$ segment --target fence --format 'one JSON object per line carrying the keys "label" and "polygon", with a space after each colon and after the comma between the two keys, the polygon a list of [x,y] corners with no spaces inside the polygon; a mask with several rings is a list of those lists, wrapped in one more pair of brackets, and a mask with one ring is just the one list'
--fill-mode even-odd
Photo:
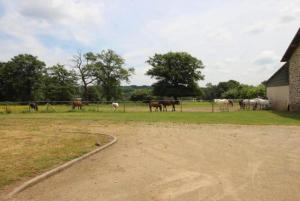
{"label": "fence", "polygon": [[[47,102],[43,101],[37,101],[38,107],[38,112],[44,113],[59,112],[121,112],[149,112],[149,107],[147,103],[140,101],[136,102],[128,101],[116,101],[120,104],[116,111],[113,110],[111,102],[100,101],[94,102],[91,101],[87,102],[83,102],[82,109],[80,110],[72,108],[72,101],[51,101]],[[233,107],[225,105],[217,105],[210,101],[191,101],[186,100],[182,101],[181,100],[179,105],[175,105],[176,109],[176,112],[222,112],[239,111],[239,104],[235,100]],[[0,102],[0,113],[23,113],[34,112],[29,106],[29,102]],[[171,105],[166,107],[168,112],[172,111]]]}

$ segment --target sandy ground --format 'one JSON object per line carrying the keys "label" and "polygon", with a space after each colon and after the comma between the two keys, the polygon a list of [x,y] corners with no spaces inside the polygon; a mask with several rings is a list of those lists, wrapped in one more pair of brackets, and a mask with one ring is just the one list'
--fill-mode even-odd
{"label": "sandy ground", "polygon": [[156,123],[151,124],[135,123],[101,126],[95,123],[88,130],[116,135],[119,139],[118,143],[104,151],[81,162],[67,170],[52,177],[26,190],[13,199],[24,201],[118,201],[152,201],[156,200],[177,201],[200,201],[227,200],[268,201],[272,200],[281,201],[291,201],[300,200],[300,127],[292,126],[253,126],[168,124]]}

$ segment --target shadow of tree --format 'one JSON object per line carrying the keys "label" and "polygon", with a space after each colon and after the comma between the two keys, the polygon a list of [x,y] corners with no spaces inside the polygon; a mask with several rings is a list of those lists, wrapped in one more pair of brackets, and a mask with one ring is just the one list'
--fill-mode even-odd
{"label": "shadow of tree", "polygon": [[286,118],[288,118],[299,121],[300,123],[300,113],[292,112],[286,112],[272,111],[272,113],[280,116]]}

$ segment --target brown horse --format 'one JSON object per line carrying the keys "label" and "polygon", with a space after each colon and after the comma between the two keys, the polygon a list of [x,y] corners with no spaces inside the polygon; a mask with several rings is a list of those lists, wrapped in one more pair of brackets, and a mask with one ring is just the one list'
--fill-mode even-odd
{"label": "brown horse", "polygon": [[175,105],[179,105],[181,103],[177,100],[163,100],[159,101],[159,104],[163,105],[163,111],[167,111],[167,106],[172,106],[172,111],[176,111]]}
{"label": "brown horse", "polygon": [[83,104],[81,100],[82,99],[75,99],[72,103],[72,109],[78,108],[77,109],[79,110],[80,109],[81,111]]}
{"label": "brown horse", "polygon": [[155,109],[155,111],[158,111],[159,108],[159,111],[162,111],[162,106],[159,102],[155,102],[149,101],[148,105],[149,103],[149,109],[151,113],[152,111],[152,107],[156,108]]}

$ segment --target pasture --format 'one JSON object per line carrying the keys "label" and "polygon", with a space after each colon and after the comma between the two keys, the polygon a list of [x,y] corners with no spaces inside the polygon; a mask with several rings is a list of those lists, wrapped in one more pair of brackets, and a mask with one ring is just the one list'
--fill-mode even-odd
{"label": "pasture", "polygon": [[[87,105],[83,105],[82,110],[72,109],[72,104],[69,102],[61,102],[59,103],[55,103],[49,104],[43,103],[39,103],[39,113],[50,113],[79,112],[114,112],[114,108],[113,110],[111,103],[99,102],[92,102]],[[205,101],[205,102],[182,101],[180,105],[176,105],[176,111],[179,112],[221,112],[223,108],[220,107],[212,102]],[[123,102],[119,102],[119,107],[115,112],[149,112],[149,107],[147,103],[139,102],[135,102],[125,101]],[[0,113],[27,113],[32,112],[26,103],[21,104],[17,103],[6,103],[2,102],[0,105]],[[228,107],[229,111],[238,111],[239,107],[238,103],[234,103],[234,107]],[[171,107],[168,107],[168,111],[171,111]]]}

